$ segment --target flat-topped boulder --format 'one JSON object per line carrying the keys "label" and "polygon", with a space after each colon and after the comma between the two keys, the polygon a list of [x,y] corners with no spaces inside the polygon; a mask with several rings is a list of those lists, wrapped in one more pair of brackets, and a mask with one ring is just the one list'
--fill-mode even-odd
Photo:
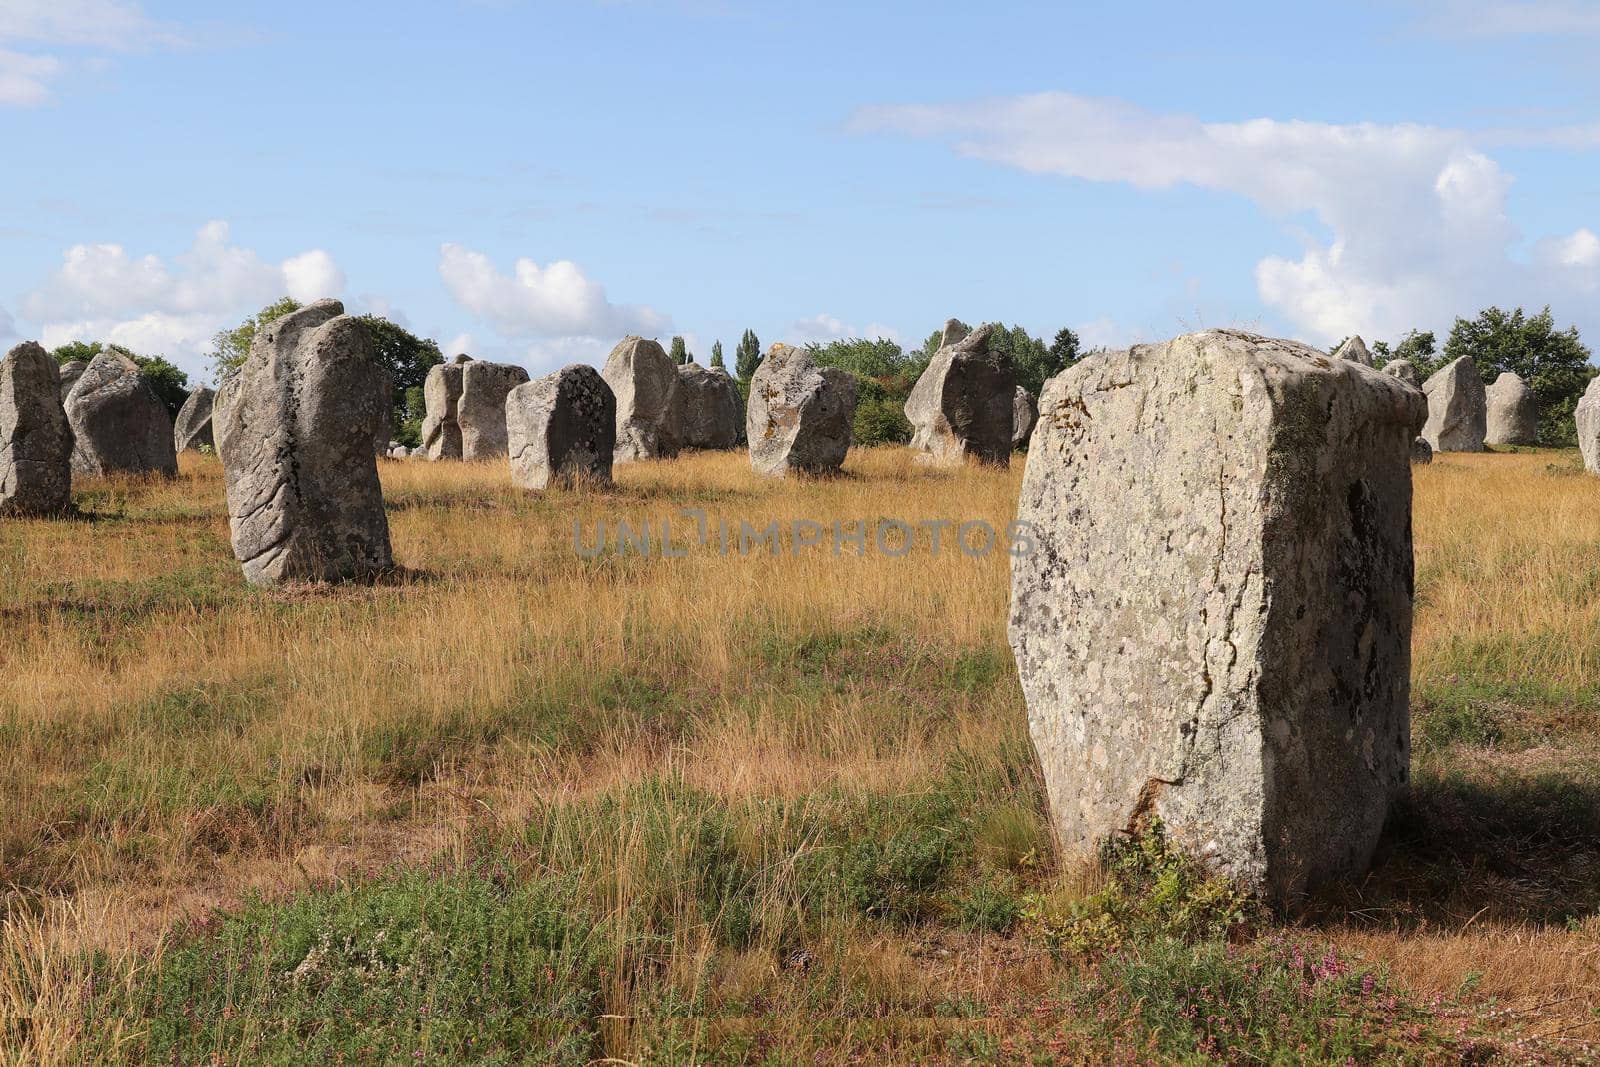
{"label": "flat-topped boulder", "polygon": [[1016,389],[1013,410],[1012,446],[1014,450],[1025,447],[1036,423],[1038,415],[1036,400],[1028,390],[1019,385]]}
{"label": "flat-topped boulder", "polygon": [[1010,633],[1056,832],[1068,854],[1091,859],[1103,842],[1159,819],[1173,846],[1277,905],[1290,902],[1321,881],[1362,874],[1409,771],[1409,677],[1412,618],[1411,445],[1427,414],[1421,392],[1354,361],[1335,359],[1304,345],[1224,329],[1090,356],[1047,382],[1017,510],[1032,543],[1013,559]]}
{"label": "flat-topped boulder", "polygon": [[172,419],[166,407],[132,358],[121,349],[109,346],[91,360],[65,399],[65,408],[75,439],[72,466],[75,473],[94,476],[119,473],[156,474],[170,478],[178,474]]}
{"label": "flat-topped boulder", "polygon": [[71,460],[74,438],[60,397],[58,367],[37,342],[25,342],[12,348],[0,362],[0,514],[37,516],[59,514],[71,509]]}
{"label": "flat-topped boulder", "polygon": [[529,381],[528,372],[521,366],[483,361],[473,361],[463,366],[461,391],[456,411],[457,422],[460,429],[462,459],[470,461],[503,458],[508,455],[506,398],[513,389]]}
{"label": "flat-topped boulder", "polygon": [[576,364],[516,387],[507,397],[506,412],[510,463],[513,483],[522,488],[541,491],[555,484],[610,484],[616,444],[616,402],[612,390],[600,374],[588,365]]}
{"label": "flat-topped boulder", "polygon": [[680,448],[722,450],[734,448],[738,442],[742,405],[737,383],[724,369],[704,367],[693,362],[677,366],[678,381],[670,423],[673,436]]}
{"label": "flat-topped boulder", "polygon": [[1494,446],[1537,444],[1539,435],[1539,406],[1537,397],[1521,377],[1508,371],[1502,373],[1493,384],[1486,388],[1486,420],[1485,443]]}
{"label": "flat-topped boulder", "polygon": [[802,474],[825,474],[839,469],[850,447],[857,396],[856,377],[841,368],[815,366],[806,350],[779,343],[772,346],[752,377],[745,429],[753,468],[763,475],[781,477],[791,472]]}
{"label": "flat-topped boulder", "polygon": [[1483,450],[1487,428],[1487,404],[1485,387],[1475,363],[1470,356],[1463,356],[1442,368],[1424,383],[1423,390],[1427,397],[1429,416],[1421,434],[1436,452],[1475,452]]}
{"label": "flat-topped boulder", "polygon": [[377,431],[389,414],[380,387],[388,373],[376,355],[368,331],[335,300],[323,300],[301,308],[259,329],[245,363],[222,384],[214,404],[215,441],[224,471],[233,548],[248,581],[254,584],[358,578],[394,566],[374,447]]}
{"label": "flat-topped boulder", "polygon": [[174,422],[174,447],[177,452],[199,451],[203,448],[215,448],[212,423],[215,392],[211,388],[202,386],[191,392]]}
{"label": "flat-topped boulder", "polygon": [[616,403],[616,461],[623,462],[660,458],[673,455],[678,447],[671,423],[679,377],[676,366],[656,341],[629,335],[611,351],[601,373],[614,395]]}
{"label": "flat-topped boulder", "polygon": [[953,339],[940,348],[914,386],[903,409],[914,430],[912,446],[925,460],[956,464],[968,458],[995,465],[1008,466],[1013,446],[1013,428],[1016,382],[1014,365],[1009,355],[989,345],[994,326],[987,324],[966,335],[953,319],[943,336]]}
{"label": "flat-topped boulder", "polygon": [[463,454],[462,434],[458,420],[458,406],[463,387],[463,368],[473,360],[462,353],[450,361],[430,368],[424,383],[425,416],[421,429],[422,447],[427,458],[433,460],[461,459]]}

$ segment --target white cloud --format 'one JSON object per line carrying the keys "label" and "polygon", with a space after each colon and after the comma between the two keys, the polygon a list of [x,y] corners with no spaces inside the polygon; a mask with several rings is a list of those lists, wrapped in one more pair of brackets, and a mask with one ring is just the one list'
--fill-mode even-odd
{"label": "white cloud", "polygon": [[1442,36],[1487,38],[1600,33],[1600,7],[1591,0],[1423,0],[1423,28]]}
{"label": "white cloud", "polygon": [[899,331],[882,323],[872,322],[861,328],[846,323],[837,317],[824,313],[796,321],[789,326],[787,340],[792,344],[824,343],[835,340],[864,338],[873,339],[883,338],[898,342],[901,338]]}
{"label": "white cloud", "polygon": [[61,268],[22,299],[21,315],[38,326],[42,341],[51,347],[69,340],[105,340],[122,344],[137,351],[168,356],[186,370],[203,370],[201,357],[213,335],[287,293],[302,301],[339,295],[345,283],[343,274],[326,251],[311,250],[274,265],[252,250],[231,245],[228,224],[214,220],[200,229],[191,247],[168,262],[157,255],[131,256],[123,246],[114,243],[77,245],[66,250]]}
{"label": "white cloud", "polygon": [[[1189,185],[1248,197],[1306,244],[1300,259],[1269,255],[1257,264],[1255,278],[1261,300],[1314,340],[1328,342],[1350,333],[1387,338],[1414,327],[1448,325],[1453,316],[1489,303],[1558,304],[1568,319],[1590,312],[1576,297],[1592,290],[1600,267],[1588,261],[1582,230],[1557,251],[1527,262],[1512,257],[1521,237],[1505,214],[1509,177],[1465,132],[1410,124],[1333,124],[1265,119],[1213,124],[1185,115],[1156,114],[1123,102],[1049,93],[947,106],[891,106],[863,109],[851,124],[859,132],[891,132],[950,141],[959,154],[1042,174],[1160,189]],[[1333,234],[1327,243],[1304,235],[1293,219],[1311,213]]]}
{"label": "white cloud", "polygon": [[157,47],[174,47],[184,42],[175,30],[149,19],[137,4],[121,0],[3,0],[0,4],[0,106],[36,106],[50,98],[50,84],[74,64],[52,52],[19,52],[7,46],[18,44],[69,48],[85,54],[79,62],[84,69],[99,69],[105,65],[104,52],[125,52]]}
{"label": "white cloud", "polygon": [[488,321],[502,336],[519,340],[548,341],[583,339],[614,342],[629,333],[652,337],[670,330],[670,319],[646,306],[611,304],[602,285],[588,277],[576,263],[558,260],[543,267],[528,258],[517,259],[512,276],[502,273],[486,255],[453,243],[442,246],[438,273],[457,303]]}

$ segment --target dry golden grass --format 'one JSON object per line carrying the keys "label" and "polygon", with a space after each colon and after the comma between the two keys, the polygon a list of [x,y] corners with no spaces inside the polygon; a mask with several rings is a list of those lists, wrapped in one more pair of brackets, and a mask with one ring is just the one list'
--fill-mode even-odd
{"label": "dry golden grass", "polygon": [[[597,521],[670,522],[682,544],[694,526],[684,507],[734,522],[983,519],[1002,530],[1012,516],[1020,472],[925,470],[898,448],[853,453],[841,479],[773,483],[754,477],[742,455],[704,455],[619,467],[616,487],[528,496],[511,488],[500,465],[383,463],[398,577],[363,587],[249,590],[231,559],[216,461],[188,456],[174,484],[93,483],[78,492],[86,521],[0,524],[0,886],[6,886],[0,981],[0,1053],[21,1062],[74,1059],[83,949],[108,949],[134,974],[176,925],[258,890],[278,897],[401,862],[470,857],[483,835],[516,834],[539,814],[615,799],[662,780],[733,805],[740,850],[778,864],[758,803],[830,795],[874,799],[916,795],[961,759],[974,778],[1012,768],[1027,737],[1006,642],[1007,558],[920,549],[901,559],[827,551],[740,556],[690,544],[683,559],[574,553],[573,522],[592,545]],[[1423,833],[1462,800],[1440,784],[1461,777],[1492,791],[1508,780],[1553,773],[1582,803],[1600,788],[1600,486],[1562,453],[1441,457],[1415,478],[1419,590],[1413,673],[1420,715],[1443,725],[1419,745],[1418,774],[1445,799],[1422,810]],[[1587,906],[1571,879],[1600,873],[1600,847],[1558,828],[1509,875],[1460,852],[1452,862],[1397,846],[1359,900],[1318,914],[1319,929],[1426,991],[1471,988],[1580,1027],[1600,985],[1596,923],[1556,924],[1551,915]],[[1002,1003],[1057,981],[1060,969],[1022,941],[909,931],[839,934],[833,1012],[919,1013],[952,996]],[[760,947],[738,954],[717,948],[685,912],[663,981],[690,990],[712,977],[719,1002],[784,1001],[797,980]],[[594,898],[621,915],[651,890],[656,845],[549,819],[533,855],[584,857],[605,874]],[[1002,866],[1034,863],[1043,821],[1027,796],[981,832]],[[610,990],[607,1047],[619,1055],[639,1045],[627,987]],[[781,872],[761,904],[776,927],[797,905]],[[7,1046],[5,1016],[32,1018],[26,1043]],[[1083,872],[1057,872],[1054,893],[1083,894]],[[1576,868],[1553,873],[1538,867],[1564,848]]]}

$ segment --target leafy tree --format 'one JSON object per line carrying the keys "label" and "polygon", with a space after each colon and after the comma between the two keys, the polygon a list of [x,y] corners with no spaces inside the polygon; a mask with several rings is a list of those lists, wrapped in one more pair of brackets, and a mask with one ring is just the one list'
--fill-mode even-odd
{"label": "leafy tree", "polygon": [[405,391],[400,411],[399,424],[395,434],[395,442],[410,448],[418,447],[422,443],[421,434],[421,426],[425,417],[425,407],[424,390],[421,385],[408,387]]}
{"label": "leafy tree", "polygon": [[712,346],[710,362],[709,366],[713,368],[725,369],[721,342],[717,339]]}
{"label": "leafy tree", "polygon": [[736,377],[743,382],[749,382],[761,362],[760,344],[754,331],[746,329],[736,349],[735,358]]}
{"label": "leafy tree", "polygon": [[911,389],[927,364],[920,352],[907,356],[893,340],[879,338],[875,340],[851,339],[807,346],[811,357],[817,365],[835,367],[849,371],[858,379],[858,400],[853,427],[853,439],[856,444],[904,443],[910,441],[912,429],[902,410]]}
{"label": "leafy tree", "polygon": [[364,315],[356,318],[367,330],[380,361],[389,370],[394,387],[394,403],[402,422],[405,418],[406,398],[409,389],[423,387],[429,370],[445,360],[435,340],[420,338],[395,323],[374,315]]}
{"label": "leafy tree", "polygon": [[1448,361],[1437,357],[1437,343],[1434,332],[1411,330],[1399,341],[1393,345],[1380,341],[1373,343],[1374,365],[1380,368],[1389,362],[1404,359],[1412,364],[1420,379],[1424,380]]}
{"label": "leafy tree", "polygon": [[[172,416],[176,417],[189,395],[187,374],[161,356],[146,356],[118,348],[134,362]],[[61,345],[50,353],[59,366],[75,361],[90,362],[106,348],[101,342],[74,341]]]}
{"label": "leafy tree", "polygon": [[[1055,335],[1049,349],[1053,369],[1040,380],[1040,386],[1042,390],[1043,381],[1078,362],[1084,356],[1080,349],[1080,338],[1071,328],[1061,328]],[[1036,397],[1040,390],[1030,388]]]}
{"label": "leafy tree", "polygon": [[1548,305],[1540,313],[1528,317],[1520,307],[1510,313],[1494,306],[1482,311],[1475,320],[1457,319],[1444,346],[1445,362],[1471,355],[1486,383],[1494,381],[1501,372],[1511,371],[1521,377],[1537,397],[1540,407],[1540,443],[1548,445],[1571,445],[1576,443],[1575,408],[1595,370],[1589,363],[1592,353],[1582,342],[1576,326],[1558,331]]}
{"label": "leafy tree", "polygon": [[687,352],[685,340],[682,336],[676,335],[671,338],[669,357],[675,365],[684,365],[693,361],[693,356]]}
{"label": "leafy tree", "polygon": [[258,329],[283,316],[299,309],[302,305],[291,297],[286,296],[269,305],[234,329],[220,332],[214,336],[210,356],[213,366],[213,379],[218,382],[242,365],[249,353],[250,348]]}

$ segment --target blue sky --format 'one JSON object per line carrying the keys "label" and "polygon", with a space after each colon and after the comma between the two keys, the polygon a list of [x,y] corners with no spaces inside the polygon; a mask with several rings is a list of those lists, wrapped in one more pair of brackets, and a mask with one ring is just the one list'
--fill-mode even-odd
{"label": "blue sky", "polygon": [[384,313],[454,349],[543,369],[600,358],[623,333],[686,334],[702,360],[752,326],[764,343],[883,333],[913,345],[947,317],[1018,322],[1044,336],[1071,325],[1093,344],[1152,340],[1203,326],[1238,325],[1325,344],[1351,332],[1389,340],[1412,326],[1438,329],[1488,303],[1544,305],[1600,342],[1600,1],[1588,0],[1393,0],[1383,3],[770,3],[739,0],[441,0],[380,5],[106,0],[0,0],[0,342],[110,338],[200,372],[211,334],[281,294],[340,296],[352,310]]}

